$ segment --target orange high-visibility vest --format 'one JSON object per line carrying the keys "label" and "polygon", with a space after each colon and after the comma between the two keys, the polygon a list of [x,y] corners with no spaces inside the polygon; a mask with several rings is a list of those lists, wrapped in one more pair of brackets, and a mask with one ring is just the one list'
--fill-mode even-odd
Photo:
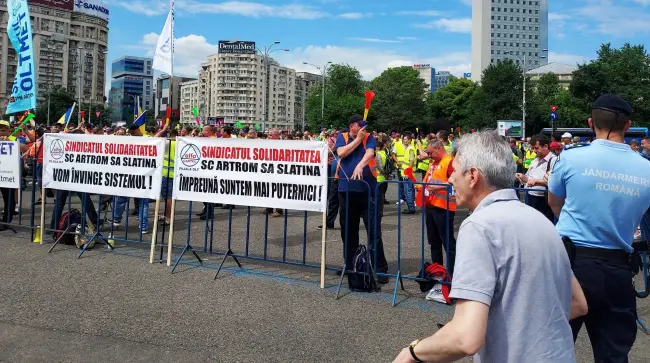
{"label": "orange high-visibility vest", "polygon": [[[377,174],[376,158],[373,157],[370,161],[368,165],[372,174],[374,178],[377,178],[378,172]],[[341,159],[339,158],[336,168],[335,176],[335,180],[339,178],[339,171],[340,167]],[[370,135],[371,134],[366,134],[366,135],[363,141],[362,140],[362,145],[364,149],[364,152],[367,148],[366,147],[367,141]],[[347,146],[349,140],[349,136],[348,133],[342,133],[345,143]]]}
{"label": "orange high-visibility vest", "polygon": [[[452,156],[447,154],[438,162],[432,163],[423,180],[426,183],[439,184],[448,183],[448,172],[450,164],[453,160]],[[427,207],[437,207],[443,209],[449,209],[449,211],[456,212],[456,199],[453,192],[448,196],[448,188],[436,190],[423,198]],[[421,207],[423,197],[422,194],[426,188],[426,185],[419,189],[415,201],[417,206]]]}

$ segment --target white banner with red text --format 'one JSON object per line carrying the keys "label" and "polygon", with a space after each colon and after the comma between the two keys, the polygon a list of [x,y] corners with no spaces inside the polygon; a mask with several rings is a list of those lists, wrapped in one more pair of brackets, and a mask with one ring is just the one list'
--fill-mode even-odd
{"label": "white banner with red text", "polygon": [[327,205],[327,146],[324,142],[306,141],[254,139],[195,138],[177,137],[173,193],[173,199],[259,207],[325,212]]}
{"label": "white banner with red text", "polygon": [[44,188],[74,191],[96,194],[155,199],[160,199],[162,177],[163,159],[165,155],[165,139],[148,137],[112,136],[77,134],[46,134],[44,139],[43,184]]}
{"label": "white banner with red text", "polygon": [[5,140],[0,142],[0,188],[6,188],[19,189],[20,187],[21,157],[20,144],[16,141],[11,141]]}

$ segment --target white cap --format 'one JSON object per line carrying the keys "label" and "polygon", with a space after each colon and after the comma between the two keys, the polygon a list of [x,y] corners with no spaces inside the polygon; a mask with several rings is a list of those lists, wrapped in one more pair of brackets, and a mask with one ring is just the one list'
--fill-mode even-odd
{"label": "white cap", "polygon": [[562,138],[572,138],[572,135],[569,133],[568,132],[564,133],[561,137]]}

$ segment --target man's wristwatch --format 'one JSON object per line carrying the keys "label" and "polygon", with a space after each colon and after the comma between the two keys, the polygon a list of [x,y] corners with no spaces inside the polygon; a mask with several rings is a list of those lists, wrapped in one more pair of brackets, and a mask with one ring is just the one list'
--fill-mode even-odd
{"label": "man's wristwatch", "polygon": [[420,341],[419,339],[414,341],[409,345],[409,350],[412,357],[417,363],[424,363],[424,361],[420,360],[416,355],[414,351],[414,349]]}

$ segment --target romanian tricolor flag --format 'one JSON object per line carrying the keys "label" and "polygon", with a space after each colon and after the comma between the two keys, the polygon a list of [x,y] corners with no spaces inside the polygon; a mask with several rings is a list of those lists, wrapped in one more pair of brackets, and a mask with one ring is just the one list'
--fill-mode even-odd
{"label": "romanian tricolor flag", "polygon": [[138,126],[140,130],[143,135],[146,135],[146,112],[142,112],[134,121],[134,124]]}
{"label": "romanian tricolor flag", "polygon": [[57,123],[60,124],[64,125],[66,128],[68,124],[74,111],[74,109],[76,106],[76,102],[74,102],[72,107],[67,110],[64,115],[61,116]]}

